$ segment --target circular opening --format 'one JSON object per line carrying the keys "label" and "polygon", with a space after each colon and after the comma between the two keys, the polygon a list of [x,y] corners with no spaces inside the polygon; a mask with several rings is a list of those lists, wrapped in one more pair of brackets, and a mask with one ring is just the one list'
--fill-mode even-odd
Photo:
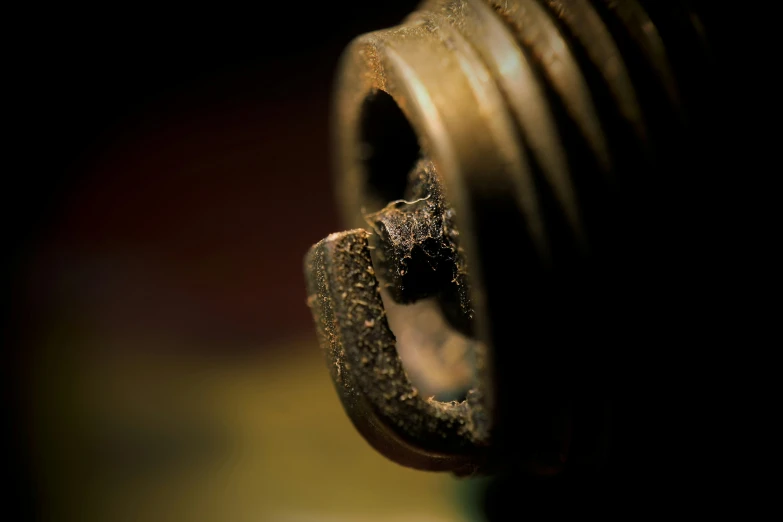
{"label": "circular opening", "polygon": [[407,118],[392,97],[387,92],[377,91],[364,100],[361,114],[360,125],[361,154],[364,162],[370,207],[370,211],[378,210],[390,202],[404,198],[408,181],[408,174],[414,167],[420,156],[420,148],[417,136]]}

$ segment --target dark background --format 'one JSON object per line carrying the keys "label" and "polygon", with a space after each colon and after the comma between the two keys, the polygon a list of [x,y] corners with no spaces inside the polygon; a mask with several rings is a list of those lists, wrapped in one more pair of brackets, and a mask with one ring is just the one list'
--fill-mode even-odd
{"label": "dark background", "polygon": [[[71,9],[44,13],[26,23],[30,28],[20,47],[26,54],[13,81],[20,94],[9,102],[22,118],[13,133],[24,153],[6,177],[14,189],[6,193],[15,266],[29,269],[36,260],[46,263],[75,250],[139,248],[165,256],[174,273],[159,274],[173,286],[197,279],[204,285],[193,297],[191,310],[179,310],[180,315],[203,313],[217,335],[268,336],[300,327],[309,320],[299,293],[290,289],[301,284],[300,257],[309,244],[337,228],[329,175],[328,111],[334,72],[340,52],[355,35],[398,23],[417,2],[381,3],[346,1],[308,5],[288,3],[246,12],[212,8],[204,11]],[[221,281],[207,281],[197,276],[200,268],[220,274]],[[168,327],[176,318],[159,318]],[[144,309],[146,317],[163,314]]]}

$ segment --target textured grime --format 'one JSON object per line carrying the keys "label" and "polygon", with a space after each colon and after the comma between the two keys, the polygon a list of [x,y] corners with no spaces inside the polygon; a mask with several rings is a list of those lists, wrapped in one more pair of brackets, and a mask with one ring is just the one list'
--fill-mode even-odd
{"label": "textured grime", "polygon": [[436,297],[446,317],[454,327],[468,335],[472,333],[473,311],[468,292],[467,268],[464,254],[458,245],[459,233],[455,223],[455,215],[445,196],[443,186],[432,162],[426,158],[420,160],[410,174],[405,200],[392,202],[380,211],[366,216],[366,221],[375,233],[370,238],[373,262],[378,278],[395,301],[406,304],[430,297]]}
{"label": "textured grime", "polygon": [[477,437],[485,433],[484,427],[474,426],[474,422],[485,417],[479,412],[469,412],[471,408],[479,409],[480,405],[474,400],[445,403],[422,397],[409,381],[395,348],[395,338],[388,325],[369,249],[369,232],[362,230],[354,230],[331,235],[314,246],[307,255],[305,269],[308,281],[308,301],[316,322],[320,342],[326,354],[334,382],[346,410],[359,431],[377,448],[398,462],[425,469],[454,468],[454,460],[464,460],[474,466],[482,445]]}

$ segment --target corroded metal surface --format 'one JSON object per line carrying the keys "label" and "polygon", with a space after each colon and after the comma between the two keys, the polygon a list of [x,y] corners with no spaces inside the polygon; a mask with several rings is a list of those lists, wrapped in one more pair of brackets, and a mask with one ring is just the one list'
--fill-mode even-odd
{"label": "corroded metal surface", "polygon": [[474,425],[482,417],[471,400],[447,403],[420,396],[408,379],[395,348],[395,338],[389,328],[380,294],[380,287],[371,263],[367,231],[354,230],[331,235],[313,247],[307,257],[309,303],[313,311],[320,340],[326,351],[331,373],[341,399],[350,417],[359,431],[382,453],[392,453],[400,463],[413,467],[432,470],[452,470],[459,473],[469,473],[480,467],[481,456],[480,439],[484,428]]}
{"label": "corroded metal surface", "polygon": [[468,293],[467,264],[459,245],[459,232],[455,223],[454,210],[449,206],[434,167],[430,160],[421,160],[411,172],[408,191],[405,199],[392,202],[385,208],[366,217],[369,229],[373,231],[371,238],[373,265],[379,278],[394,300],[401,304],[412,303],[429,297],[437,297],[447,318],[462,332],[469,335],[473,312]]}
{"label": "corroded metal surface", "polygon": [[[399,26],[357,37],[344,52],[336,84],[333,120],[334,171],[346,232],[333,235],[313,247],[306,262],[310,303],[339,393],[358,430],[382,453],[403,465],[464,473],[511,470],[539,477],[589,476],[606,466],[609,417],[602,385],[612,377],[605,360],[623,357],[628,339],[621,331],[643,323],[636,294],[665,288],[670,257],[660,238],[674,229],[674,207],[662,208],[660,200],[678,201],[668,182],[692,170],[707,140],[693,140],[707,125],[693,126],[710,108],[700,102],[709,50],[699,20],[685,2],[582,0],[427,0]],[[396,353],[394,334],[389,328],[380,288],[396,303],[407,304],[434,298],[451,327],[473,341],[474,382],[464,401],[449,403],[419,397]]]}

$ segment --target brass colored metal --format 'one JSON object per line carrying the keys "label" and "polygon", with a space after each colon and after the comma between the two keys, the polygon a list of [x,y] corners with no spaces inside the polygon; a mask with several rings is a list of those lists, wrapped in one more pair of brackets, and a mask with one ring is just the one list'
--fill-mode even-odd
{"label": "brass colored metal", "polygon": [[563,101],[566,108],[586,138],[602,167],[607,170],[613,168],[606,137],[587,81],[582,74],[577,60],[567,42],[565,36],[556,26],[553,14],[548,12],[537,0],[520,0],[513,2],[506,2],[502,0],[491,0],[490,3],[511,26],[515,32],[518,40],[526,46],[531,54],[544,70],[548,79]]}
{"label": "brass colored metal", "polygon": [[[664,23],[670,35],[676,33],[664,7],[640,0],[426,0],[400,26],[359,36],[344,52],[336,82],[332,133],[337,191],[347,232],[332,235],[313,247],[305,262],[310,302],[338,391],[355,426],[376,449],[399,463],[416,468],[471,473],[511,468],[540,476],[563,476],[600,468],[606,460],[606,408],[598,394],[591,394],[603,363],[580,345],[585,338],[599,339],[607,351],[623,346],[626,337],[609,338],[607,324],[627,321],[628,268],[653,227],[635,226],[648,218],[641,201],[652,202],[663,189],[660,173],[676,172],[673,163],[689,130],[683,117],[688,68],[671,60],[671,45],[656,24]],[[465,401],[451,404],[418,397],[397,356],[379,290],[385,286],[399,300],[436,295],[452,326],[476,339],[475,380]],[[468,288],[470,314],[460,314],[444,289],[449,284]],[[454,270],[452,280],[416,286],[429,277],[442,277],[444,270]],[[436,177],[422,185],[421,171]],[[686,31],[683,40],[701,41]]]}
{"label": "brass colored metal", "polygon": [[[533,65],[516,42],[513,34],[486,2],[458,2],[438,0],[425,3],[422,8],[431,8],[446,18],[448,24],[458,27],[476,49],[507,100],[511,112],[523,132],[519,142],[520,147],[524,147],[523,138],[528,144],[528,149],[540,166],[546,179],[561,202],[569,224],[577,235],[583,235],[579,205],[570,180],[570,172],[561,138],[558,133],[552,112],[541,82],[537,77]],[[525,172],[525,182],[519,189],[523,207],[528,209],[526,215],[543,255],[548,255],[548,244],[544,230],[544,225],[539,213],[532,174],[529,168]]]}
{"label": "brass colored metal", "polygon": [[655,25],[650,18],[648,14],[637,0],[600,0],[602,4],[618,19],[627,30],[647,61],[652,64],[654,69],[657,73],[656,77],[661,83],[671,103],[677,107],[681,103],[676,80],[661,37]]}
{"label": "brass colored metal", "polygon": [[608,87],[622,117],[628,121],[631,127],[641,141],[646,143],[646,130],[643,115],[628,71],[619,50],[608,29],[601,19],[595,7],[587,0],[546,0],[545,4],[563,23],[586,53],[591,62],[595,64]]}

